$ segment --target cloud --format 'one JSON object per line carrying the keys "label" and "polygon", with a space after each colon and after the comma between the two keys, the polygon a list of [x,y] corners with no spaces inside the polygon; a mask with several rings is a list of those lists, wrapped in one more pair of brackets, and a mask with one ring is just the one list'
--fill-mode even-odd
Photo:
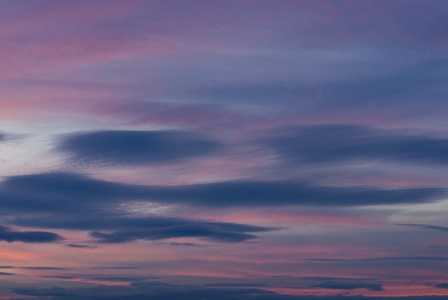
{"label": "cloud", "polygon": [[289,161],[300,163],[321,163],[342,162],[361,159],[368,160],[376,159],[412,163],[448,164],[448,139],[442,138],[436,138],[428,136],[401,134],[384,130],[377,130],[364,127],[349,125],[318,125],[301,127],[282,136],[271,138],[267,142],[281,157]]}
{"label": "cloud", "polygon": [[176,242],[171,242],[170,245],[173,246],[190,246],[195,247],[199,246],[198,244],[186,242],[182,243]]}
{"label": "cloud", "polygon": [[[54,213],[74,215],[81,217],[87,212],[92,219],[89,224],[95,223],[97,217],[107,209],[109,213],[120,204],[131,201],[144,201],[175,204],[183,204],[207,207],[244,207],[297,206],[322,206],[339,207],[430,202],[441,198],[448,192],[443,188],[416,188],[386,189],[362,187],[336,187],[316,185],[303,182],[287,181],[248,181],[242,180],[200,184],[166,186],[126,184],[99,180],[78,174],[62,173],[42,173],[7,177],[0,185],[0,207],[5,212],[13,212]],[[52,222],[47,218],[40,222]],[[71,220],[65,218],[66,225]]]}
{"label": "cloud", "polygon": [[312,287],[316,287],[330,289],[336,289],[351,290],[363,288],[361,289],[367,289],[373,291],[382,291],[383,289],[381,284],[380,283],[376,283],[354,282],[344,282],[328,281],[318,284],[310,286]]}
{"label": "cloud", "polygon": [[189,158],[210,154],[220,149],[221,145],[217,142],[203,138],[193,133],[180,131],[111,131],[104,131],[77,133],[64,137],[60,143],[56,148],[57,150],[69,153],[75,162],[86,163],[121,165],[151,164],[160,163],[174,162]]}
{"label": "cloud", "polygon": [[119,207],[121,203],[128,201],[152,201],[160,196],[160,191],[155,187],[115,183],[93,179],[79,174],[53,173],[49,174],[40,174],[16,176],[7,178],[0,186],[0,207],[9,222],[26,226],[45,228],[93,230],[92,236],[105,243],[122,243],[140,239],[155,240],[179,237],[189,237],[202,238],[213,241],[236,243],[256,238],[252,233],[270,231],[275,228],[220,222],[213,222],[172,217],[174,218],[152,216],[148,217],[137,217],[124,213]]}
{"label": "cloud", "polygon": [[206,286],[211,287],[268,287],[269,285],[261,283],[217,283],[215,284],[206,284]]}
{"label": "cloud", "polygon": [[[95,230],[90,234],[98,241],[104,243],[123,243],[141,239],[146,240],[157,240],[184,237],[187,238],[200,238],[212,241],[232,243],[241,242],[257,238],[253,233],[265,232],[275,230],[276,228],[248,225],[233,223],[192,220],[176,217],[169,218],[152,216],[139,218],[130,216],[124,216],[118,213],[104,211],[102,214],[97,214],[93,217],[89,216],[85,217],[78,215],[72,216],[69,214],[63,217],[56,216],[47,220],[42,220],[42,218],[26,218],[20,219],[16,222],[46,228],[55,228],[85,230]],[[105,230],[108,232],[103,232],[98,230]]]}
{"label": "cloud", "polygon": [[76,248],[83,248],[92,249],[97,247],[94,246],[86,245],[76,244],[66,244],[67,247]]}
{"label": "cloud", "polygon": [[[68,300],[75,299],[84,299],[88,300],[95,299],[112,299],[116,300],[133,299],[141,300],[156,299],[183,299],[187,300],[200,299],[221,299],[225,300],[248,299],[264,299],[268,300],[279,299],[292,299],[287,296],[284,297],[272,292],[259,289],[247,288],[230,288],[226,289],[222,288],[209,288],[201,286],[184,285],[176,285],[152,281],[154,282],[138,282],[132,283],[128,286],[100,286],[93,288],[80,288],[76,289],[58,288],[43,289],[35,288],[19,288],[13,289],[13,292],[19,295],[41,297],[53,297],[50,299],[64,299]],[[275,298],[277,296],[282,298]]]}
{"label": "cloud", "polygon": [[[97,300],[101,299],[124,300],[132,299],[139,300],[149,300],[147,299],[162,300],[183,299],[187,300],[206,299],[235,300],[246,299],[269,300],[444,300],[445,296],[386,297],[352,296],[298,296],[279,294],[256,287],[250,288],[244,288],[237,285],[231,287],[223,286],[178,285],[154,281],[147,282],[143,281],[139,281],[126,286],[99,286],[91,288],[18,288],[11,289],[15,294],[26,296],[34,296],[36,300],[46,299],[61,300],[76,300],[74,299]],[[365,288],[374,291],[381,291],[381,285],[371,284],[373,285],[366,284],[362,287],[356,287],[356,284],[351,284],[342,283],[338,286],[345,289],[350,289]],[[328,283],[328,286],[338,285]]]}
{"label": "cloud", "polygon": [[104,210],[93,212],[89,215],[66,212],[62,214],[56,213],[50,218],[43,218],[39,216],[29,217],[31,216],[18,217],[10,221],[17,224],[45,228],[49,228],[79,230],[92,230],[91,235],[96,241],[104,243],[123,243],[138,240],[158,240],[176,238],[200,238],[215,242],[236,243],[254,239],[258,237],[254,233],[266,232],[275,230],[278,228],[249,225],[235,223],[206,221],[182,218],[180,217],[160,217],[156,216],[140,217],[129,216],[123,213]]}
{"label": "cloud", "polygon": [[60,235],[53,233],[49,232],[37,231],[27,231],[23,232],[14,230],[8,227],[0,226],[0,241],[5,241],[10,243],[14,242],[33,243],[50,243],[57,242],[63,239]]}
{"label": "cloud", "polygon": [[447,257],[417,256],[413,257],[409,257],[405,256],[406,257],[378,257],[374,258],[354,259],[305,259],[305,261],[320,262],[368,262],[389,261],[443,261],[448,261]]}
{"label": "cloud", "polygon": [[122,243],[140,239],[151,240],[167,239],[172,238],[187,237],[204,238],[213,241],[235,243],[244,241],[256,238],[256,236],[246,232],[257,232],[274,230],[271,228],[244,225],[238,225],[230,223],[202,222],[197,221],[181,224],[176,224],[160,227],[154,227],[149,229],[131,230],[118,231],[112,233],[92,232],[91,236],[104,243]]}
{"label": "cloud", "polygon": [[[369,205],[415,203],[424,203],[439,199],[447,192],[443,189],[432,188],[410,189],[388,189],[321,186],[289,181],[268,182],[262,181],[236,181],[174,186],[154,186],[136,185],[104,181],[78,174],[60,173],[42,173],[7,177],[0,185],[0,212],[9,223],[29,227],[82,230],[92,231],[91,236],[104,243],[121,243],[139,240],[154,240],[184,237],[231,243],[247,241],[257,237],[255,233],[271,231],[276,228],[231,223],[194,220],[176,217],[162,217],[156,216],[138,217],[125,213],[120,206],[127,202],[154,202],[164,204],[177,204],[216,208],[300,206],[353,207]],[[57,236],[39,233],[40,240],[57,240]],[[31,235],[20,234],[22,240]],[[20,235],[15,234],[13,239],[18,239]],[[37,233],[33,233],[32,237],[36,239]]]}
{"label": "cloud", "polygon": [[445,232],[448,232],[448,227],[440,226],[431,225],[421,224],[413,224],[403,223],[401,224],[396,224],[394,225],[405,226],[419,227],[422,229],[426,229],[437,230]]}
{"label": "cloud", "polygon": [[32,212],[35,214],[53,212],[66,213],[76,213],[87,212],[88,210],[95,211],[95,207],[99,209],[98,205],[103,204],[107,201],[111,203],[117,202],[121,198],[130,199],[134,199],[142,195],[138,187],[124,185],[91,179],[82,175],[63,173],[41,173],[43,174],[20,175],[6,178],[0,185],[0,206],[5,210],[16,212]]}
{"label": "cloud", "polygon": [[285,181],[242,181],[233,181],[160,188],[154,189],[153,197],[173,203],[184,203],[192,205],[211,207],[250,207],[289,206],[293,205],[341,207],[392,204],[428,202],[434,200],[446,193],[443,189],[431,188],[401,189],[386,189],[355,187],[335,187],[315,185],[301,182]]}
{"label": "cloud", "polygon": [[433,285],[438,288],[448,289],[448,283],[440,283],[438,284]]}

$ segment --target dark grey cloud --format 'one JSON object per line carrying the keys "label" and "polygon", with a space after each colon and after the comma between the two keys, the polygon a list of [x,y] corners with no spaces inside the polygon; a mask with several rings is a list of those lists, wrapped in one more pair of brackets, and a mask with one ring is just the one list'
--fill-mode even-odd
{"label": "dark grey cloud", "polygon": [[0,185],[0,205],[4,210],[19,211],[31,211],[35,213],[44,212],[71,212],[71,213],[88,211],[92,212],[102,208],[97,205],[111,204],[115,203],[121,199],[135,199],[146,195],[148,190],[138,186],[121,184],[93,179],[82,175],[65,173],[43,173],[37,174],[14,176],[6,178]]}
{"label": "dark grey cloud", "polygon": [[0,241],[5,241],[10,243],[14,242],[33,243],[49,243],[58,242],[64,238],[55,233],[39,231],[17,231],[5,226],[0,226]]}
{"label": "dark grey cloud", "polygon": [[182,218],[137,217],[124,214],[118,207],[123,201],[129,201],[145,199],[151,201],[166,193],[163,188],[122,184],[97,180],[85,176],[74,174],[54,173],[17,176],[8,178],[0,185],[0,206],[4,215],[11,223],[34,227],[85,230],[93,231],[91,235],[99,241],[106,243],[119,243],[132,241],[140,239],[155,240],[166,239],[178,237],[193,237],[222,242],[240,242],[256,238],[253,233],[269,231],[275,228],[220,222],[210,222],[198,220],[190,220]]}
{"label": "dark grey cloud", "polygon": [[231,181],[225,182],[179,186],[167,188],[154,188],[152,198],[171,203],[184,203],[192,205],[215,207],[248,207],[281,206],[293,205],[342,207],[353,206],[428,202],[438,199],[445,194],[445,190],[436,188],[394,189],[385,189],[361,187],[335,187],[315,185],[301,182],[283,181]]}
{"label": "dark grey cloud", "polygon": [[215,284],[205,284],[205,286],[214,287],[268,287],[269,285],[261,283],[217,283]]}
{"label": "dark grey cloud", "polygon": [[441,231],[446,232],[448,232],[448,227],[432,225],[422,224],[403,223],[402,223],[400,224],[396,224],[394,225],[405,226],[418,227],[422,229],[428,229]]}
{"label": "dark grey cloud", "polygon": [[138,240],[158,240],[174,238],[199,238],[215,242],[237,243],[258,238],[254,233],[258,233],[276,230],[276,228],[233,223],[205,221],[188,219],[177,217],[158,217],[154,216],[146,217],[134,217],[108,211],[90,215],[71,215],[68,211],[64,217],[57,215],[51,218],[33,217],[27,217],[17,218],[11,221],[18,224],[43,228],[53,228],[94,231],[90,234],[97,242],[108,243],[123,243]]}
{"label": "dark grey cloud", "polygon": [[[414,188],[386,189],[362,187],[335,187],[315,185],[309,183],[289,181],[232,181],[200,184],[169,186],[147,186],[117,183],[99,180],[78,174],[56,173],[36,174],[8,177],[0,185],[0,208],[5,212],[20,212],[74,214],[84,215],[87,211],[92,218],[91,223],[97,222],[93,216],[97,217],[106,210],[112,210],[121,203],[129,201],[147,201],[174,204],[178,203],[209,207],[251,207],[297,205],[337,207],[413,203],[424,203],[440,199],[448,192],[444,189],[438,188]],[[64,219],[65,224],[71,219]],[[50,221],[45,218],[42,222]]]}
{"label": "dark grey cloud", "polygon": [[370,160],[376,159],[414,163],[448,164],[448,139],[419,135],[411,135],[350,125],[319,125],[315,126],[307,126],[288,131],[284,134],[268,139],[267,144],[278,152],[280,156],[290,161],[301,163],[320,163],[339,162],[362,159]]}
{"label": "dark grey cloud", "polygon": [[305,261],[320,262],[369,262],[390,261],[425,261],[429,262],[434,261],[448,261],[448,257],[436,257],[428,256],[430,257],[423,256],[419,256],[411,257],[413,256],[409,257],[378,257],[374,258],[354,259],[324,259],[326,258],[320,259],[305,259]]}
{"label": "dark grey cloud", "polygon": [[83,132],[65,136],[60,142],[56,149],[70,154],[72,160],[79,163],[110,164],[128,164],[132,165],[139,164],[148,164],[174,162],[193,157],[210,154],[216,151],[222,147],[218,142],[207,139],[190,132],[176,131],[118,131],[110,130],[108,131]]}
{"label": "dark grey cloud", "polygon": [[199,246],[198,244],[185,242],[181,243],[177,242],[171,242],[170,245],[175,246],[191,246],[196,247],[194,246]]}
{"label": "dark grey cloud", "polygon": [[97,247],[89,245],[75,244],[66,244],[67,247],[76,248],[85,248],[92,249]]}
{"label": "dark grey cloud", "polygon": [[[444,300],[446,296],[422,296],[400,297],[376,297],[354,296],[296,296],[279,294],[256,287],[252,288],[217,286],[183,285],[177,285],[153,281],[149,282],[139,281],[126,286],[99,286],[91,288],[16,288],[12,291],[19,295],[36,297],[36,300],[48,299],[57,300],[76,300],[80,299],[91,300],[95,299],[128,300],[132,299],[141,300],[167,300],[182,299],[186,300],[209,299],[232,300],[250,299],[265,300]],[[376,286],[367,286],[366,288],[376,288]]]}
{"label": "dark grey cloud", "polygon": [[[140,239],[155,240],[182,237],[191,237],[223,242],[243,242],[257,237],[254,233],[275,230],[270,228],[231,223],[201,221],[181,218],[139,217],[128,215],[121,210],[120,205],[130,201],[144,201],[174,204],[192,205],[212,208],[288,206],[294,205],[313,206],[342,207],[389,204],[424,203],[440,199],[447,192],[443,189],[431,188],[409,189],[387,189],[319,186],[305,183],[284,181],[271,182],[259,181],[236,181],[189,185],[167,186],[149,186],[126,184],[99,180],[78,174],[58,173],[47,173],[7,177],[0,185],[0,213],[11,224],[30,227],[83,230],[92,231],[91,235],[99,241],[106,243],[122,243]],[[58,240],[57,236],[46,233],[21,234],[22,241],[26,236],[30,241],[39,234],[40,240]]]}
{"label": "dark grey cloud", "polygon": [[87,276],[88,279],[99,281],[104,281],[123,282],[132,282],[136,281],[147,280],[148,278],[148,276]]}
{"label": "dark grey cloud", "polygon": [[438,284],[433,285],[438,288],[448,289],[448,283],[440,283]]}
{"label": "dark grey cloud", "polygon": [[122,243],[140,239],[149,240],[154,240],[184,237],[189,237],[204,238],[213,241],[234,243],[248,240],[256,238],[256,236],[247,232],[257,232],[274,230],[272,228],[244,225],[238,225],[230,223],[204,222],[193,221],[187,222],[177,222],[163,226],[149,226],[149,229],[129,230],[116,231],[112,233],[92,232],[91,236],[104,243]]}
{"label": "dark grey cloud", "polygon": [[95,299],[113,299],[117,300],[128,299],[146,299],[144,300],[155,299],[165,300],[172,299],[184,299],[188,300],[207,299],[221,299],[225,300],[246,299],[294,299],[292,298],[272,298],[279,294],[259,289],[237,289],[231,288],[227,289],[219,288],[208,288],[201,286],[184,285],[186,286],[169,284],[161,282],[136,282],[126,286],[100,286],[93,288],[81,288],[77,289],[57,288],[44,289],[36,288],[19,288],[13,289],[13,292],[20,295],[40,297],[54,299],[84,299],[88,300]]}
{"label": "dark grey cloud", "polygon": [[383,289],[381,284],[379,283],[356,282],[345,282],[331,281],[327,281],[325,282],[310,286],[311,287],[316,287],[330,289],[355,290],[353,289],[367,289],[373,291],[382,291]]}

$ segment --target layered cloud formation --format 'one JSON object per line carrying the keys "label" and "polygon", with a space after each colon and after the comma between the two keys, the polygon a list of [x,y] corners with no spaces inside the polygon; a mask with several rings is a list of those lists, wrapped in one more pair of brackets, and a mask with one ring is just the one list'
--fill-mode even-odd
{"label": "layered cloud formation", "polygon": [[447,296],[447,221],[448,197],[447,67],[448,5],[443,1],[250,1],[119,1],[5,1],[0,3],[0,201],[0,299],[273,299],[322,300],[358,299],[437,300]]}

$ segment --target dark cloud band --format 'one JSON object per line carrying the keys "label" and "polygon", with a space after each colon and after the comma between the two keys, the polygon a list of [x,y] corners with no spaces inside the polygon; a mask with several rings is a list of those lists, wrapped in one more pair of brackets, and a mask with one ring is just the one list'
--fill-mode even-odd
{"label": "dark cloud band", "polygon": [[176,131],[118,131],[111,130],[104,131],[77,133],[64,137],[56,149],[70,154],[72,158],[75,162],[117,165],[127,165],[163,163],[171,162],[208,154],[213,153],[221,147],[219,143],[199,136],[190,132]]}
{"label": "dark cloud band", "polygon": [[[274,228],[231,223],[201,221],[181,218],[137,217],[126,214],[119,208],[121,204],[127,202],[157,202],[163,204],[179,204],[216,208],[300,206],[354,207],[370,205],[421,203],[437,200],[447,192],[443,189],[430,188],[424,189],[394,189],[386,190],[371,188],[333,187],[313,185],[294,182],[262,182],[238,181],[176,186],[147,186],[117,183],[99,180],[77,174],[53,173],[26,175],[9,177],[0,184],[0,208],[4,217],[14,224],[23,226],[45,228],[88,230],[93,231],[92,236],[99,241],[106,243],[122,243],[140,239],[153,240],[183,237],[191,237],[223,242],[241,242],[257,237],[252,233],[274,230]],[[16,239],[57,240],[57,236],[46,233],[39,233],[15,235],[5,231],[5,239]]]}
{"label": "dark cloud band", "polygon": [[328,163],[362,159],[367,160],[376,159],[383,160],[425,164],[429,163],[448,164],[448,139],[438,138],[427,136],[401,134],[382,130],[375,130],[363,127],[348,125],[318,125],[299,128],[277,137],[268,140],[267,144],[277,151],[280,156],[290,161],[301,163]]}
{"label": "dark cloud band", "polygon": [[244,207],[289,206],[293,205],[341,207],[414,203],[424,203],[440,199],[448,192],[443,188],[414,188],[386,189],[362,187],[335,187],[315,185],[307,183],[288,181],[234,181],[200,184],[169,186],[149,186],[125,184],[99,180],[77,174],[59,173],[44,173],[9,177],[0,184],[0,206],[4,211],[23,212],[65,212],[76,213],[102,211],[106,204],[109,209],[120,203],[130,201],[146,201],[175,204],[179,203],[209,207]]}
{"label": "dark cloud band", "polygon": [[0,241],[5,241],[10,243],[14,242],[33,243],[51,243],[60,241],[64,238],[57,234],[49,232],[37,231],[17,231],[5,226],[0,226]]}

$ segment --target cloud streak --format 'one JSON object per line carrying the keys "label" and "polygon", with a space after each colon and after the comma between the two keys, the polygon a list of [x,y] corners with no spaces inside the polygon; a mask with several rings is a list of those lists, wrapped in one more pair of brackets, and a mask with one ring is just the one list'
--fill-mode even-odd
{"label": "cloud streak", "polygon": [[[161,226],[148,226],[148,229],[117,231],[112,233],[92,232],[91,236],[95,238],[100,242],[105,243],[122,243],[137,240],[155,240],[184,237],[204,238],[211,241],[218,242],[237,243],[257,238],[255,235],[246,232],[260,232],[273,230],[273,228],[260,227],[256,226],[248,226],[226,223],[202,222],[185,222],[183,223],[178,221],[171,225]],[[150,224],[150,220],[146,223]]]}
{"label": "cloud streak", "polygon": [[383,289],[382,285],[378,283],[353,282],[342,282],[332,281],[329,281],[314,285],[310,287],[315,287],[329,289],[351,290],[358,289],[365,289],[373,291],[382,291]]}
{"label": "cloud streak", "polygon": [[[187,237],[202,238],[214,241],[235,243],[257,238],[252,233],[270,231],[275,228],[220,222],[210,222],[173,217],[172,218],[152,216],[148,217],[137,217],[126,214],[119,209],[119,205],[123,202],[157,197],[158,193],[154,194],[153,188],[142,186],[115,183],[92,179],[81,175],[71,174],[58,174],[40,174],[19,176],[7,179],[1,186],[3,192],[0,193],[0,206],[6,211],[13,212],[13,216],[9,215],[10,221],[25,226],[35,226],[46,228],[94,230],[91,236],[104,243],[123,243],[140,239],[153,240]],[[41,235],[41,239],[52,237],[41,233],[34,233],[35,236]],[[98,230],[107,230],[113,232],[102,232]]]}
{"label": "cloud streak", "polygon": [[121,165],[156,164],[171,162],[177,162],[189,158],[203,156],[215,152],[222,147],[220,144],[214,141],[202,138],[192,133],[177,131],[99,131],[97,132],[78,133],[66,137],[62,139],[61,143],[57,146],[57,150],[67,152],[71,155],[71,159],[76,162],[92,164]]}
{"label": "cloud streak", "polygon": [[63,237],[55,233],[40,231],[17,231],[5,226],[0,226],[0,241],[5,241],[9,243],[15,242],[32,243],[52,243],[62,241]]}
{"label": "cloud streak", "polygon": [[380,160],[422,164],[448,164],[448,139],[417,135],[402,134],[352,125],[339,125],[319,125],[299,128],[289,135],[277,137],[268,140],[268,144],[283,158],[289,161],[300,163],[339,163],[350,161],[375,159]]}
{"label": "cloud streak", "polygon": [[432,225],[422,224],[415,224],[407,223],[403,223],[401,224],[397,224],[395,225],[405,226],[416,227],[420,227],[421,229],[425,229],[436,230],[444,232],[448,232],[448,227]]}
{"label": "cloud streak", "polygon": [[[136,282],[132,283],[128,286],[101,286],[90,288],[74,288],[70,289],[66,288],[16,288],[12,290],[18,295],[39,297],[35,299],[46,299],[50,297],[55,300],[64,299],[68,300],[81,299],[91,300],[96,299],[109,299],[122,300],[131,298],[140,300],[147,299],[178,299],[180,298],[188,300],[201,299],[214,299],[233,300],[246,299],[269,300],[443,300],[443,296],[390,297],[346,296],[342,295],[332,296],[300,296],[286,295],[268,291],[257,288],[227,287],[217,287],[190,285],[180,285],[163,283],[163,282],[152,281],[150,282]],[[330,290],[337,285],[342,289],[348,290],[360,288],[365,288],[377,292],[381,285],[371,284],[350,284],[326,283]]]}
{"label": "cloud streak", "polygon": [[1,183],[0,205],[6,211],[26,212],[30,210],[37,212],[59,212],[80,213],[88,211],[102,210],[101,205],[107,205],[110,209],[120,203],[129,201],[158,202],[162,204],[184,204],[208,207],[239,207],[302,206],[356,207],[358,206],[431,202],[439,199],[446,194],[446,190],[441,188],[422,188],[388,189],[353,187],[337,187],[323,186],[291,181],[234,181],[186,185],[164,186],[138,185],[119,183],[99,180],[78,174],[62,173],[43,173],[9,177]]}

